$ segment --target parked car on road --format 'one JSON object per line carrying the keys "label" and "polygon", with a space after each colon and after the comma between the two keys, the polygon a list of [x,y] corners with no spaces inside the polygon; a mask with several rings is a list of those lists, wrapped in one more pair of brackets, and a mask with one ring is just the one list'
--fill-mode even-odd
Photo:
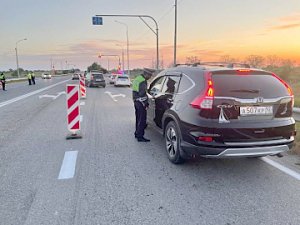
{"label": "parked car on road", "polygon": [[73,74],[72,75],[72,80],[79,80],[80,78],[80,74],[79,73],[75,73]]}
{"label": "parked car on road", "polygon": [[109,82],[110,84],[114,84],[115,83],[115,79],[117,75],[115,74],[113,74],[109,76]]}
{"label": "parked car on road", "polygon": [[165,138],[165,144],[169,160],[174,163],[181,163],[186,159],[197,155],[214,158],[231,157],[259,157],[269,155],[275,155],[287,151],[292,147],[296,133],[295,128],[295,121],[292,116],[292,110],[294,102],[294,97],[291,89],[287,83],[273,73],[243,65],[237,66],[212,63],[211,64],[183,65],[164,70],[153,79],[148,88],[149,106],[147,118],[148,123],[160,128]]}
{"label": "parked car on road", "polygon": [[53,76],[49,73],[42,73],[41,77],[43,78],[41,79],[51,79],[52,77]]}
{"label": "parked car on road", "polygon": [[114,82],[114,86],[126,86],[130,87],[131,83],[131,82],[128,75],[117,75]]}
{"label": "parked car on road", "polygon": [[104,78],[103,73],[96,71],[90,71],[92,72],[88,72],[86,75],[85,81],[85,85],[88,87],[92,87],[94,86],[101,87],[101,86],[105,88],[106,87],[106,83]]}

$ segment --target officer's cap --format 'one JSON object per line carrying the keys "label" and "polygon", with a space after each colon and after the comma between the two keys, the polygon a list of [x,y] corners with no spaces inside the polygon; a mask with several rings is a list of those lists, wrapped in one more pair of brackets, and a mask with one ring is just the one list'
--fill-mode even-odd
{"label": "officer's cap", "polygon": [[143,74],[147,76],[152,76],[155,71],[155,70],[147,68],[144,68],[143,70]]}

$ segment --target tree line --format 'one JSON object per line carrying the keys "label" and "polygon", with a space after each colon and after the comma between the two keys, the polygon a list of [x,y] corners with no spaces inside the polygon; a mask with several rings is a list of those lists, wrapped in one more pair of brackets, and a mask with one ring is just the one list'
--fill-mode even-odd
{"label": "tree line", "polygon": [[[246,57],[242,60],[238,58],[231,57],[230,55],[224,55],[219,58],[220,63],[221,62],[228,63],[242,63],[249,64],[251,67],[256,68],[260,68],[274,72],[283,77],[287,77],[293,72],[296,67],[295,62],[289,59],[287,59],[281,58],[275,55],[269,55],[265,57],[258,55],[250,55]],[[188,56],[190,57],[186,57],[186,62],[184,63],[190,64],[201,63],[202,60],[196,56]]]}

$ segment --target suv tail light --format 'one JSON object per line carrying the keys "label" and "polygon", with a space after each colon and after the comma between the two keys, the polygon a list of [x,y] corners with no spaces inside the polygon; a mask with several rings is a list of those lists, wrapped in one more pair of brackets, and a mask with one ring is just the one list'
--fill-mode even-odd
{"label": "suv tail light", "polygon": [[289,94],[292,98],[292,102],[291,106],[294,107],[294,95],[292,90],[290,86],[282,79],[275,74],[273,72],[272,75],[278,79],[286,88]]}
{"label": "suv tail light", "polygon": [[213,82],[211,77],[211,73],[207,73],[205,77],[207,82],[206,81],[206,85],[204,95],[200,95],[195,98],[190,104],[193,108],[202,109],[212,109],[213,106],[214,92]]}
{"label": "suv tail light", "polygon": [[93,74],[92,76],[91,74],[91,80],[95,79],[94,78]]}
{"label": "suv tail light", "polygon": [[288,84],[282,79],[275,74],[273,72],[272,75],[278,79],[287,89],[288,92],[290,96],[293,96],[293,94],[292,90]]}

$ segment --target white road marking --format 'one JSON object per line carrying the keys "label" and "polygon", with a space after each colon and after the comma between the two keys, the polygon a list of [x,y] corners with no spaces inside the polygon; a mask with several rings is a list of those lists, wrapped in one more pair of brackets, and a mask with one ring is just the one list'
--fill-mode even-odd
{"label": "white road marking", "polygon": [[66,151],[64,157],[63,162],[61,168],[58,178],[59,179],[68,179],[73,178],[75,173],[76,163],[78,152],[79,151]]}
{"label": "white road marking", "polygon": [[80,122],[84,121],[83,120],[83,115],[80,115]]}
{"label": "white road marking", "polygon": [[67,93],[64,91],[62,92],[60,92],[56,95],[47,95],[49,94],[41,95],[39,96],[40,100],[42,98],[48,98],[46,97],[51,98],[54,100],[60,96],[60,95],[65,94]]}
{"label": "white road marking", "polygon": [[114,95],[110,93],[112,92],[106,91],[105,93],[109,95],[112,99],[114,101],[118,101],[114,98],[118,97],[122,97],[124,98],[127,96],[124,94],[118,94]]}
{"label": "white road marking", "polygon": [[261,160],[276,168],[289,175],[300,181],[300,174],[280,164],[266,157],[262,157],[264,158],[261,158]]}
{"label": "white road marking", "polygon": [[29,93],[20,96],[7,101],[3,102],[0,103],[0,108],[13,103],[26,98],[39,93],[43,91],[47,90],[58,85],[69,81],[70,80],[66,80],[61,82],[60,82],[46,87]]}
{"label": "white road marking", "polygon": [[80,105],[83,106],[85,105],[85,102],[80,102]]}

